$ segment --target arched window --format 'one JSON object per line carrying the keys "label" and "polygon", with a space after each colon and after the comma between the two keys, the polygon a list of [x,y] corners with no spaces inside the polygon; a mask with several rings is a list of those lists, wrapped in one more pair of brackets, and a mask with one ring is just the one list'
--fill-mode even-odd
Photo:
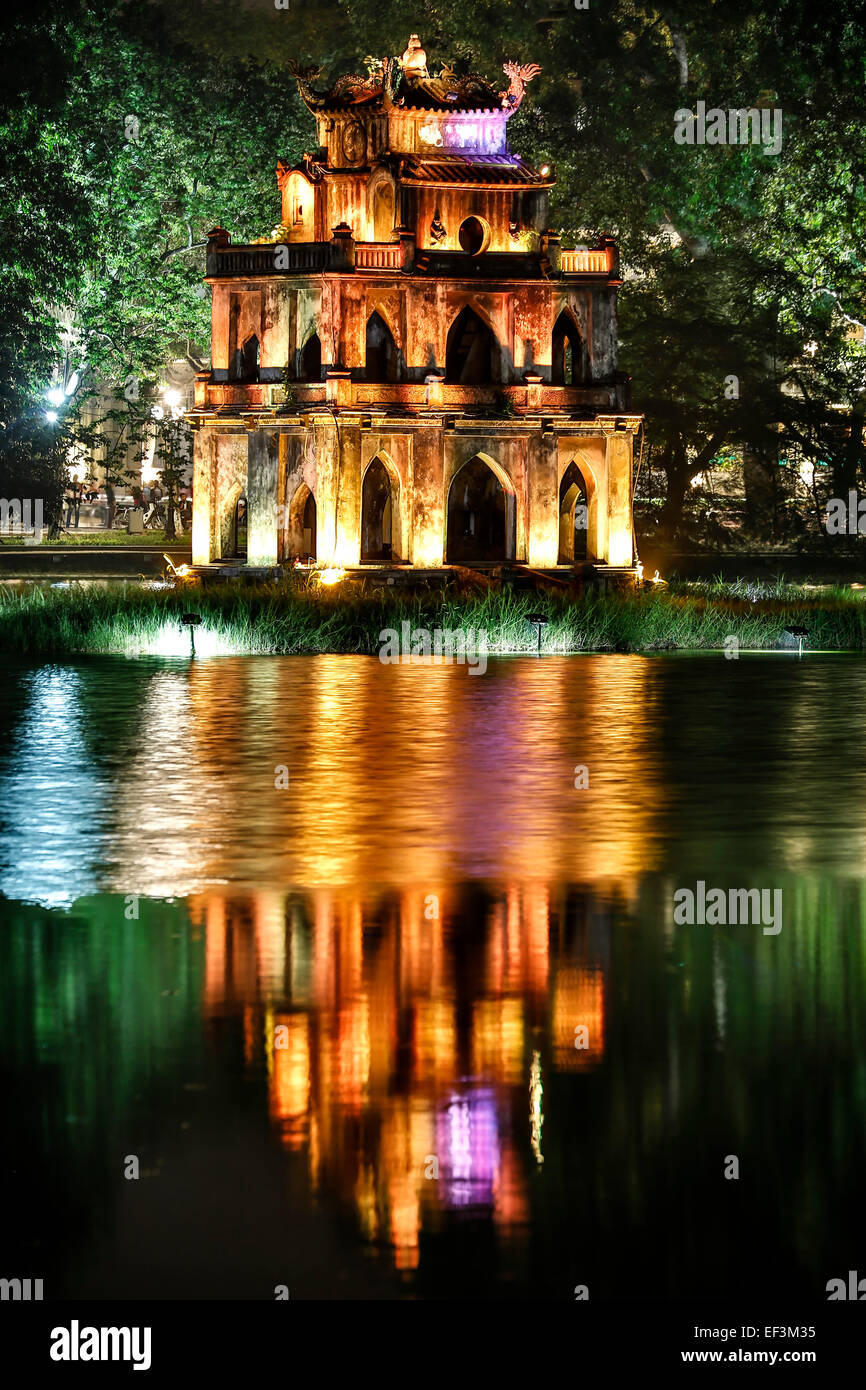
{"label": "arched window", "polygon": [[454,477],[448,496],[446,559],[448,563],[492,562],[513,558],[514,496],[506,490],[493,470],[484,459],[476,455],[465,464]]}
{"label": "arched window", "polygon": [[395,208],[394,191],[390,183],[380,182],[375,189],[373,199],[374,242],[389,242],[394,228],[394,218]]}
{"label": "arched window", "polygon": [[382,317],[374,310],[367,323],[366,334],[365,379],[371,382],[396,382],[398,378],[398,354],[393,335]]}
{"label": "arched window", "polygon": [[314,495],[305,482],[301,482],[292,496],[288,511],[288,524],[286,540],[286,548],[290,559],[299,558],[305,561],[309,558],[316,559],[317,510]]}
{"label": "arched window", "polygon": [[314,332],[307,340],[298,355],[297,380],[302,381],[321,381],[321,344],[318,334]]}
{"label": "arched window", "polygon": [[573,459],[565,470],[559,490],[559,548],[558,563],[570,565],[583,563],[587,559],[588,549],[587,541],[589,516],[587,490],[583,477]]}
{"label": "arched window", "polygon": [[257,335],[253,334],[247,338],[242,347],[235,350],[229,375],[230,380],[245,382],[257,381],[259,374],[259,341]]}
{"label": "arched window", "polygon": [[552,338],[552,384],[566,386],[580,385],[584,380],[583,344],[575,321],[569,310],[562,310],[554,326]]}
{"label": "arched window", "polygon": [[495,336],[486,323],[467,304],[456,318],[449,331],[446,346],[446,383],[474,385],[497,383],[501,380],[501,356]]}
{"label": "arched window", "polygon": [[362,489],[361,563],[387,563],[398,558],[394,535],[397,530],[397,488],[393,483],[388,470],[381,459],[377,457],[371,463],[365,472]]}

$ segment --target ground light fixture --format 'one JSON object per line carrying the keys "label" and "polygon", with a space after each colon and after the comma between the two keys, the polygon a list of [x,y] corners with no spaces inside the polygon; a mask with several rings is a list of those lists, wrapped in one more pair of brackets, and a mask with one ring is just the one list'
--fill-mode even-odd
{"label": "ground light fixture", "polygon": [[195,628],[201,624],[201,616],[194,612],[186,612],[182,614],[181,621],[182,625],[188,627],[190,632],[190,644],[191,648],[190,653],[191,657],[195,657]]}
{"label": "ground light fixture", "polygon": [[345,575],[345,569],[337,567],[329,567],[317,572],[315,576],[321,584],[328,586],[332,586],[338,583]]}
{"label": "ground light fixture", "polygon": [[537,636],[537,654],[541,655],[542,633],[542,629],[549,621],[547,615],[540,613],[533,613],[527,615],[526,621],[536,628]]}
{"label": "ground light fixture", "polygon": [[803,649],[803,644],[804,638],[808,637],[809,633],[808,629],[801,626],[793,625],[795,626],[788,626],[783,630],[787,633],[797,638],[799,646],[798,655],[802,657]]}

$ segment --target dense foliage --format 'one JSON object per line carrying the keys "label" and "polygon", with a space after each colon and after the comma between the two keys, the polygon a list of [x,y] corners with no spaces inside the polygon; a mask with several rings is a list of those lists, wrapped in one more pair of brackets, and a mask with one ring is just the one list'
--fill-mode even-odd
{"label": "dense foliage", "polygon": [[[121,387],[130,376],[152,379],[168,357],[206,351],[209,303],[202,295],[203,245],[208,227],[221,221],[238,240],[265,234],[276,220],[275,159],[300,154],[313,133],[287,70],[290,61],[321,67],[324,77],[363,70],[367,54],[401,53],[411,29],[420,29],[434,71],[443,62],[495,76],[506,59],[540,62],[543,70],[512,126],[512,142],[531,157],[556,163],[553,221],[578,244],[610,232],[620,240],[626,280],[620,296],[621,364],[634,376],[634,407],[647,415],[646,476],[662,484],[661,530],[676,532],[691,482],[727,447],[743,458],[747,490],[758,499],[783,458],[813,465],[825,498],[863,481],[866,200],[861,106],[866,60],[861,6],[851,0],[818,9],[794,0],[757,0],[747,8],[721,0],[611,1],[580,10],[562,0],[541,6],[512,0],[434,0],[419,12],[405,0],[293,0],[288,11],[263,0],[192,0],[184,7],[61,0],[35,12],[15,0],[0,53],[0,169],[4,249],[0,286],[0,426],[1,467],[8,473],[53,372],[78,383],[63,414],[68,431],[79,429],[76,405],[99,377]],[[676,110],[709,107],[781,111],[783,138],[777,154],[755,144],[683,145],[674,140]]]}

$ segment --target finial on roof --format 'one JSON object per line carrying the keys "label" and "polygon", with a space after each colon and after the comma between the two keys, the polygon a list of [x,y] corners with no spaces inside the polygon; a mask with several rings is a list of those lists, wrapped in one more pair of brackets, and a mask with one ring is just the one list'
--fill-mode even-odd
{"label": "finial on roof", "polygon": [[415,72],[422,76],[427,74],[427,57],[426,52],[422,46],[418,34],[412,33],[401,61],[405,72]]}

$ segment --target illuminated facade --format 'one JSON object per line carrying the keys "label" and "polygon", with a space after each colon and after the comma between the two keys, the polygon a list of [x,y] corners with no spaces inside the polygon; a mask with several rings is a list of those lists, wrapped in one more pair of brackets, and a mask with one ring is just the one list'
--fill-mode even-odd
{"label": "illuminated facade", "polygon": [[208,240],[207,279],[212,289],[212,368],[196,382],[193,560],[202,565],[237,553],[236,510],[241,496],[247,500],[249,566],[271,566],[311,556],[326,564],[401,563],[418,567],[510,561],[548,568],[586,560],[613,567],[632,565],[632,457],[639,418],[629,413],[628,382],[616,369],[618,256],[610,238],[593,249],[564,250],[547,221],[551,167],[533,168],[507,149],[507,125],[537,67],[506,64],[507,90],[499,91],[481,78],[428,73],[425,51],[414,34],[402,58],[373,63],[368,78],[344,77],[325,93],[297,72],[301,95],[316,120],[318,147],[295,167],[277,163],[283,217],[268,239],[239,247],[218,227]]}

